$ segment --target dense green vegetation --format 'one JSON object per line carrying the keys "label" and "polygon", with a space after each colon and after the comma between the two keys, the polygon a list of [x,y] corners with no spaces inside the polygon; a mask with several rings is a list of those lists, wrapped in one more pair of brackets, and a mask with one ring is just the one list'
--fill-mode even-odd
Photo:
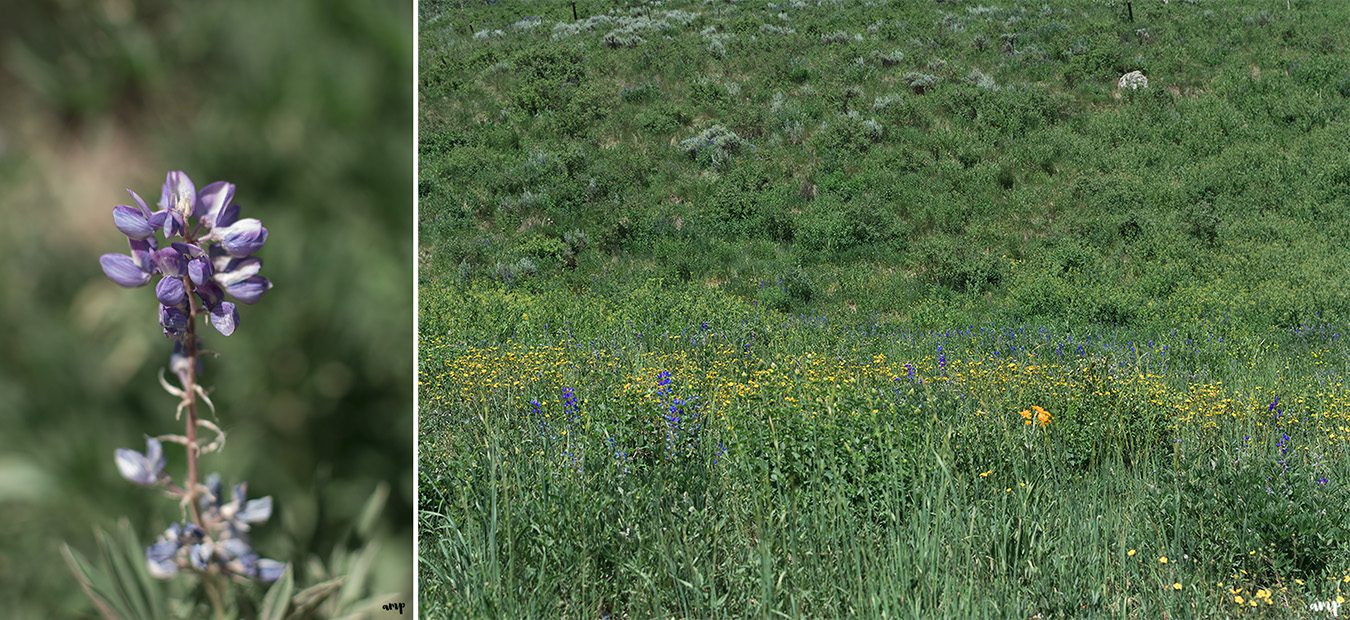
{"label": "dense green vegetation", "polygon": [[[851,310],[886,321],[944,322],[993,315],[1043,322],[1170,326],[1214,311],[1251,324],[1292,326],[1319,313],[1344,318],[1350,306],[1346,262],[1350,134],[1344,112],[1350,104],[1350,61],[1340,40],[1350,9],[1338,3],[1297,2],[1288,12],[1257,3],[1140,3],[1129,23],[1121,5],[1062,3],[994,7],[965,3],[847,3],[797,8],[786,2],[638,7],[631,14],[656,23],[635,47],[609,47],[604,36],[618,24],[569,25],[566,4],[424,7],[422,45],[421,199],[424,279],[495,283],[536,290],[565,285],[601,295],[653,277],[721,291],[789,311]],[[1133,69],[1149,75],[1149,90],[1119,94],[1115,79]],[[547,13],[537,28],[516,21],[531,13]],[[683,8],[697,15],[687,23],[666,14]]]}
{"label": "dense green vegetation", "polygon": [[[1350,59],[1343,41],[1350,7],[1339,3],[1157,2],[1125,2],[784,2],[595,3],[531,3],[430,2],[422,4],[420,226],[422,605],[434,617],[1156,617],[1301,616],[1350,592],[1350,525],[1345,516],[1350,403],[1345,390],[1350,283]],[[1116,80],[1138,69],[1150,86],[1123,92]]]}

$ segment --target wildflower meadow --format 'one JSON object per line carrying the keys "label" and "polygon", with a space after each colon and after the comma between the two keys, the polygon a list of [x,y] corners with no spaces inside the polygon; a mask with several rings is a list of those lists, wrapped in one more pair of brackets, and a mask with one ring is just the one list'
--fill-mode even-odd
{"label": "wildflower meadow", "polygon": [[420,4],[419,562],[421,611],[429,618],[1335,618],[1350,612],[1350,270],[1348,4],[1315,2],[1033,2],[717,1]]}

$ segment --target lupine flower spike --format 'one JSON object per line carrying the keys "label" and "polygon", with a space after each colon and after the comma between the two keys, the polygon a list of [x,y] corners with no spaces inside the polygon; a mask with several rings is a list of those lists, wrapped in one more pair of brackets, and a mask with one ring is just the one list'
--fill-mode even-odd
{"label": "lupine flower spike", "polygon": [[[168,172],[156,211],[152,211],[140,195],[128,189],[134,204],[113,207],[113,225],[128,239],[129,254],[105,254],[99,259],[104,273],[115,283],[129,289],[153,283],[159,326],[174,343],[168,370],[179,382],[174,386],[161,372],[160,383],[168,393],[179,399],[176,420],[186,413],[185,434],[147,437],[145,453],[129,449],[116,449],[114,461],[121,476],[136,485],[158,487],[180,500],[182,523],[171,523],[158,540],[144,549],[149,574],[165,580],[181,573],[224,576],[268,582],[278,579],[286,567],[282,562],[260,557],[247,540],[252,527],[266,522],[272,514],[272,497],[247,499],[247,483],[236,483],[227,494],[217,473],[199,482],[198,456],[222,449],[225,435],[217,425],[198,416],[198,401],[215,408],[198,382],[200,345],[196,332],[200,316],[224,337],[233,334],[240,323],[236,303],[255,304],[273,285],[259,273],[263,263],[253,255],[263,248],[269,233],[259,220],[240,217],[240,206],[234,202],[235,185],[217,181],[198,189],[184,172]],[[163,441],[185,446],[186,472],[182,485],[176,484],[166,470]],[[205,443],[197,431],[211,432],[213,438]]]}

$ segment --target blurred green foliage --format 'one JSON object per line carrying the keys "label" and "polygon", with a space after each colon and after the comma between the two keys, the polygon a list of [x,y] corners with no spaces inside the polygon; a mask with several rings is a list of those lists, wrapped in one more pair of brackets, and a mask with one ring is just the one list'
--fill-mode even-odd
{"label": "blurred green foliage", "polygon": [[[200,185],[220,178],[234,182],[247,215],[262,219],[272,235],[260,255],[275,287],[258,305],[241,308],[241,328],[229,339],[210,333],[204,378],[230,439],[223,453],[204,458],[203,469],[250,482],[251,495],[273,495],[277,512],[253,537],[262,554],[296,562],[299,586],[311,557],[328,558],[341,549],[364,504],[382,481],[392,492],[373,539],[381,546],[372,570],[374,591],[400,592],[407,601],[411,591],[412,177],[412,4],[363,0],[211,3],[106,1],[58,1],[7,5],[0,33],[0,218],[0,246],[7,248],[0,272],[0,351],[0,596],[10,617],[86,616],[93,614],[57,552],[62,541],[90,554],[95,531],[126,515],[146,545],[178,514],[172,502],[120,480],[112,461],[113,448],[143,446],[143,434],[182,432],[170,398],[155,381],[171,350],[155,323],[152,292],[123,290],[104,279],[98,255],[125,249],[109,214],[128,186],[154,201],[166,170],[183,169]],[[170,471],[182,471],[182,454],[168,451]]]}

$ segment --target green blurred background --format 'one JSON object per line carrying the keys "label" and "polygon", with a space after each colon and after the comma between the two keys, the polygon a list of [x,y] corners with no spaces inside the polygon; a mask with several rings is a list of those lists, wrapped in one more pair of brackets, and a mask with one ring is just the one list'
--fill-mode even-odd
{"label": "green blurred background", "polygon": [[[274,519],[254,532],[254,542],[263,555],[299,562],[330,555],[378,485],[388,483],[391,495],[375,540],[382,548],[372,572],[373,589],[410,600],[412,580],[412,2],[345,0],[190,2],[174,0],[7,3],[0,29],[0,321],[0,596],[6,617],[76,617],[93,615],[58,553],[63,540],[87,554],[94,550],[94,531],[127,516],[146,544],[179,514],[172,501],[121,480],[111,458],[116,447],[144,448],[143,435],[183,431],[173,417],[175,402],[155,381],[171,347],[157,326],[151,289],[122,290],[104,278],[96,261],[101,253],[125,251],[125,241],[112,225],[110,207],[127,202],[126,186],[155,201],[166,170],[183,169],[198,183],[232,180],[245,215],[260,218],[272,233],[260,256],[275,287],[257,306],[242,307],[240,330],[228,340],[207,329],[206,344],[220,355],[206,361],[205,379],[230,438],[223,453],[204,457],[203,469],[250,482],[251,495],[273,495]],[[182,451],[169,447],[169,470],[181,476]]]}

